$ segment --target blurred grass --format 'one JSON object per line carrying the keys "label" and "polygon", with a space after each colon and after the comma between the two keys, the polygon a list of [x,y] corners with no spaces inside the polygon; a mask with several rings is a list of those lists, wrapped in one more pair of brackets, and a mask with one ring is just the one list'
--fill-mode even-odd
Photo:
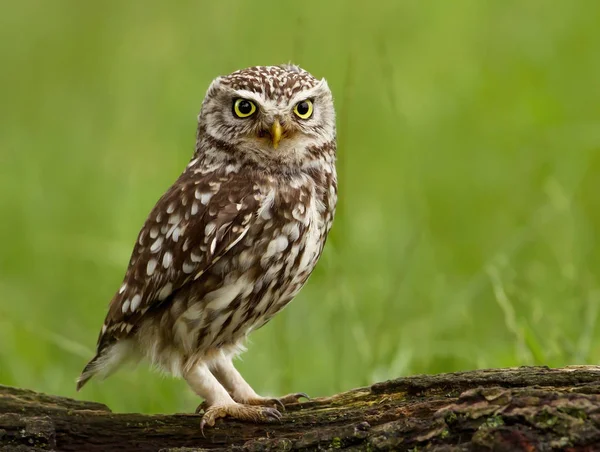
{"label": "blurred grass", "polygon": [[[74,381],[93,348],[108,302],[121,280],[134,239],[151,206],[182,170],[193,149],[196,114],[211,78],[245,66],[293,61],[328,80],[335,94],[339,121],[340,209],[332,235],[317,271],[296,301],[264,328],[255,333],[238,367],[259,392],[273,394],[302,391],[318,396],[398,375],[526,364],[562,365],[600,362],[598,311],[600,301],[598,233],[600,229],[600,3],[589,1],[444,0],[410,1],[308,0],[304,2],[182,1],[175,3],[136,0],[95,2],[27,0],[0,4],[0,189],[0,382],[75,397]],[[143,367],[122,371],[103,383],[93,382],[78,397],[105,402],[115,410],[189,411],[198,403],[183,382],[166,379]]]}

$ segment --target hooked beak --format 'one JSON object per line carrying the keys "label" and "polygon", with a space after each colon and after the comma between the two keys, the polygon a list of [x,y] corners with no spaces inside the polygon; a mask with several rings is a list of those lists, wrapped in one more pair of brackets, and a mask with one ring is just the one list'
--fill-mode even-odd
{"label": "hooked beak", "polygon": [[275,121],[272,125],[270,131],[271,138],[273,146],[274,149],[278,149],[277,148],[281,139],[283,130],[279,120],[275,120]]}

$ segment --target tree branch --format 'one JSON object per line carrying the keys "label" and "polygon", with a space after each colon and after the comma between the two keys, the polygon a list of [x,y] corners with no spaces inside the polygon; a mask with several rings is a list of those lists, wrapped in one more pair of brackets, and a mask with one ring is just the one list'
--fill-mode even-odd
{"label": "tree branch", "polygon": [[600,367],[577,366],[560,369],[537,367],[478,371],[402,378],[291,406],[285,411],[282,423],[262,425],[220,420],[215,427],[206,429],[206,438],[202,437],[199,428],[200,416],[191,414],[160,415],[114,414],[105,405],[52,396],[0,385],[0,451],[144,451],[187,452],[195,450],[246,450],[250,451],[339,449],[356,450],[393,450],[476,451],[596,450],[600,443]]}

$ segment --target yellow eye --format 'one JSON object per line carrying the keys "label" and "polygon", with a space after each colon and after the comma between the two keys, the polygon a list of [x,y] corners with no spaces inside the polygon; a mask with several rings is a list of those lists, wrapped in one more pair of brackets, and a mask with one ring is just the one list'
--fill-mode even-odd
{"label": "yellow eye", "polygon": [[233,108],[233,114],[239,118],[245,118],[249,117],[256,112],[256,106],[251,100],[243,99],[239,98],[234,101]]}
{"label": "yellow eye", "polygon": [[313,104],[311,100],[307,99],[298,103],[294,108],[294,112],[299,118],[304,119],[308,119],[312,116],[313,110]]}

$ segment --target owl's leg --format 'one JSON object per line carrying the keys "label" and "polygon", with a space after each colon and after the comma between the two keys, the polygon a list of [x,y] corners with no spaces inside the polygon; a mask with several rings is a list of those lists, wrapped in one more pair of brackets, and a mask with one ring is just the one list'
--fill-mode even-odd
{"label": "owl's leg", "polygon": [[235,401],[247,405],[278,406],[285,410],[285,405],[298,403],[300,398],[310,399],[306,394],[302,393],[289,394],[279,398],[272,398],[259,396],[245,380],[233,364],[231,357],[226,356],[222,356],[211,362],[211,370],[219,381],[229,392]]}
{"label": "owl's leg", "polygon": [[279,420],[282,414],[277,410],[273,408],[264,406],[261,407],[244,405],[236,402],[214,376],[205,364],[200,364],[185,374],[184,378],[197,395],[205,399],[207,406],[200,425],[202,433],[205,425],[212,427],[217,419],[228,416],[239,420],[255,422],[270,422]]}

